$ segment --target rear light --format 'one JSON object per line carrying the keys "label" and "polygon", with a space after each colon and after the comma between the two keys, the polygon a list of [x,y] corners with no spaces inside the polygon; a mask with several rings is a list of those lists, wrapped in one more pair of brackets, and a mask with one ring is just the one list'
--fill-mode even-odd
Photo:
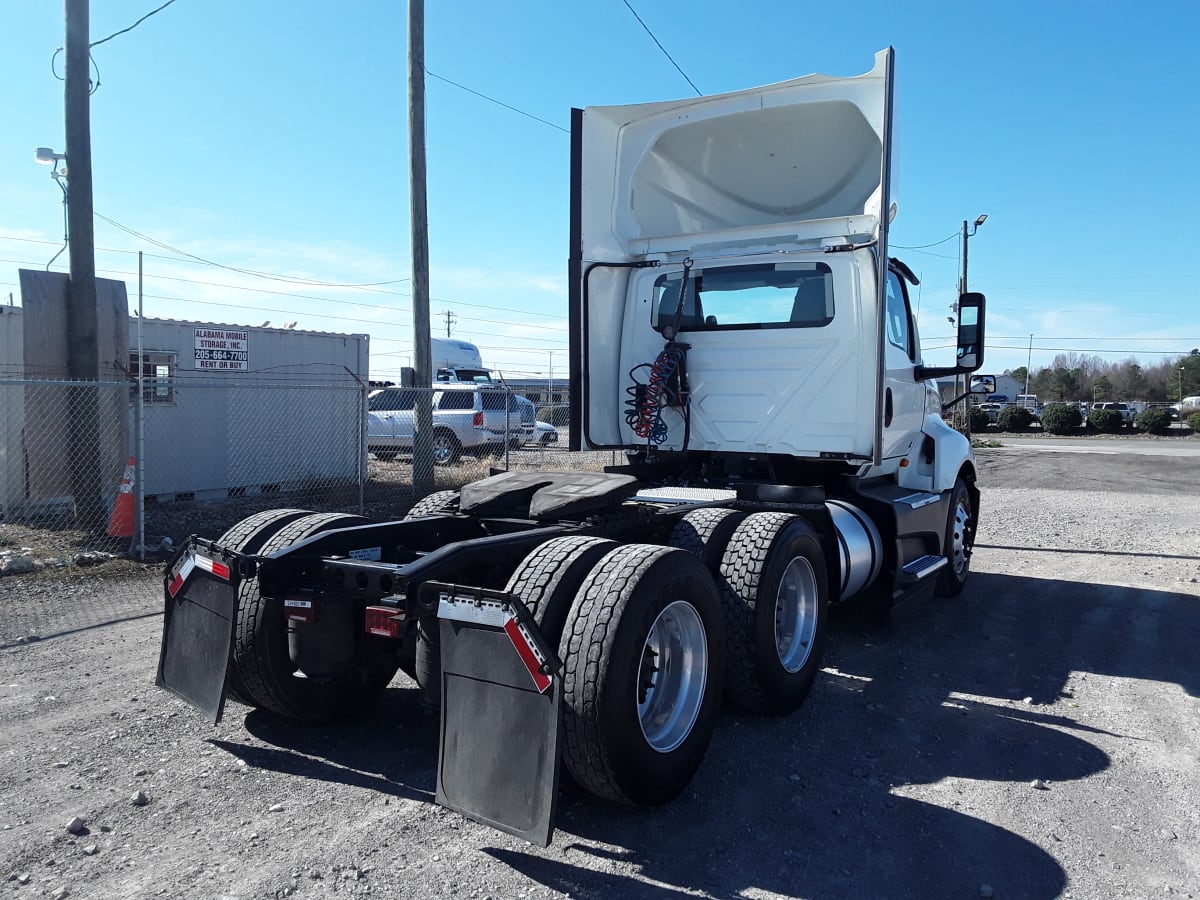
{"label": "rear light", "polygon": [[480,429],[484,427],[484,417],[482,412],[475,412],[473,418],[473,427]]}
{"label": "rear light", "polygon": [[365,610],[365,629],[367,633],[378,636],[390,638],[402,638],[405,620],[404,612],[391,607],[381,606],[368,606]]}

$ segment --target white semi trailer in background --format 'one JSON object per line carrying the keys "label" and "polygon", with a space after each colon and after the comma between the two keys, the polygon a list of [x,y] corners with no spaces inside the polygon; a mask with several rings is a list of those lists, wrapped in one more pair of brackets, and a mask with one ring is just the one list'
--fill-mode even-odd
{"label": "white semi trailer in background", "polygon": [[830,606],[858,599],[887,611],[937,594],[957,595],[966,585],[979,508],[978,476],[969,441],[944,423],[935,378],[976,372],[983,360],[984,297],[962,294],[954,365],[932,367],[922,353],[909,291],[913,273],[890,255],[893,54],[889,48],[860,78],[810,76],[759,89],[665,103],[575,110],[572,122],[570,337],[572,447],[621,451],[628,462],[603,472],[509,472],[424,498],[402,520],[384,523],[286,510],[251,517],[215,541],[192,538],[167,569],[164,637],[158,681],[218,720],[228,697],[291,719],[318,722],[358,710],[384,689],[399,666],[442,711],[437,801],[477,819],[544,844],[552,834],[560,761],[584,790],[636,807],[668,802],[686,787],[704,758],[725,697],[743,709],[767,715],[788,714],[804,701],[821,666]]}

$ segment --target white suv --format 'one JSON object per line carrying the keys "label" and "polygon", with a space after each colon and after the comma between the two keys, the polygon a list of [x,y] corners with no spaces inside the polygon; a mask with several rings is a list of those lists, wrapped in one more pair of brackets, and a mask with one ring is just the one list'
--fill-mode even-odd
{"label": "white suv", "polygon": [[[510,410],[509,396],[504,389],[487,385],[444,383],[433,389],[433,454],[436,465],[451,465],[462,455],[502,454],[507,440],[515,440],[522,430],[520,412]],[[400,453],[413,451],[414,407],[421,390],[412,388],[390,387],[373,391],[368,395],[368,450],[384,461],[390,461]]]}

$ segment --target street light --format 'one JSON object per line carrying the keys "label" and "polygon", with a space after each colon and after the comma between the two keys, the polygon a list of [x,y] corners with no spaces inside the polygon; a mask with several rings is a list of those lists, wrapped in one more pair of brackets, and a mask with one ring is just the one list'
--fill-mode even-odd
{"label": "street light", "polygon": [[960,294],[967,293],[968,249],[968,239],[974,235],[978,228],[987,220],[987,214],[982,214],[974,221],[972,230],[968,232],[968,223],[965,219],[962,224],[962,274],[960,284]]}
{"label": "street light", "polygon": [[1183,395],[1182,382],[1183,374],[1185,370],[1185,366],[1180,366],[1178,370],[1179,371],[1178,382],[1179,401],[1182,408]]}

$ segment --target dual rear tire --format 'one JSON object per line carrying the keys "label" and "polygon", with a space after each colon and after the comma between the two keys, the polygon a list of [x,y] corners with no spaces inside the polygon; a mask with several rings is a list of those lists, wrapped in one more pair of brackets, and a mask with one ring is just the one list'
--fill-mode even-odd
{"label": "dual rear tire", "polygon": [[700,766],[719,718],[722,694],[749,711],[785,713],[799,705],[812,687],[824,648],[827,592],[824,557],[814,531],[801,517],[771,513],[747,514],[716,509],[693,512],[681,521],[672,539],[679,547],[627,544],[579,536],[556,538],[529,554],[506,587],[523,600],[563,662],[562,685],[564,708],[562,760],[571,777],[593,795],[628,805],[651,806],[670,801],[686,787]]}
{"label": "dual rear tire", "polygon": [[[393,654],[366,648],[355,654],[356,664],[340,678],[310,679],[290,660],[288,630],[282,599],[263,596],[256,577],[241,582],[232,661],[228,671],[227,691],[235,700],[293,720],[319,722],[349,716],[369,704],[384,690],[397,671],[398,661]],[[240,541],[242,552],[269,555],[322,532],[367,523],[367,518],[353,515],[309,513],[301,510],[279,510],[252,525],[253,516],[225,534]]]}

